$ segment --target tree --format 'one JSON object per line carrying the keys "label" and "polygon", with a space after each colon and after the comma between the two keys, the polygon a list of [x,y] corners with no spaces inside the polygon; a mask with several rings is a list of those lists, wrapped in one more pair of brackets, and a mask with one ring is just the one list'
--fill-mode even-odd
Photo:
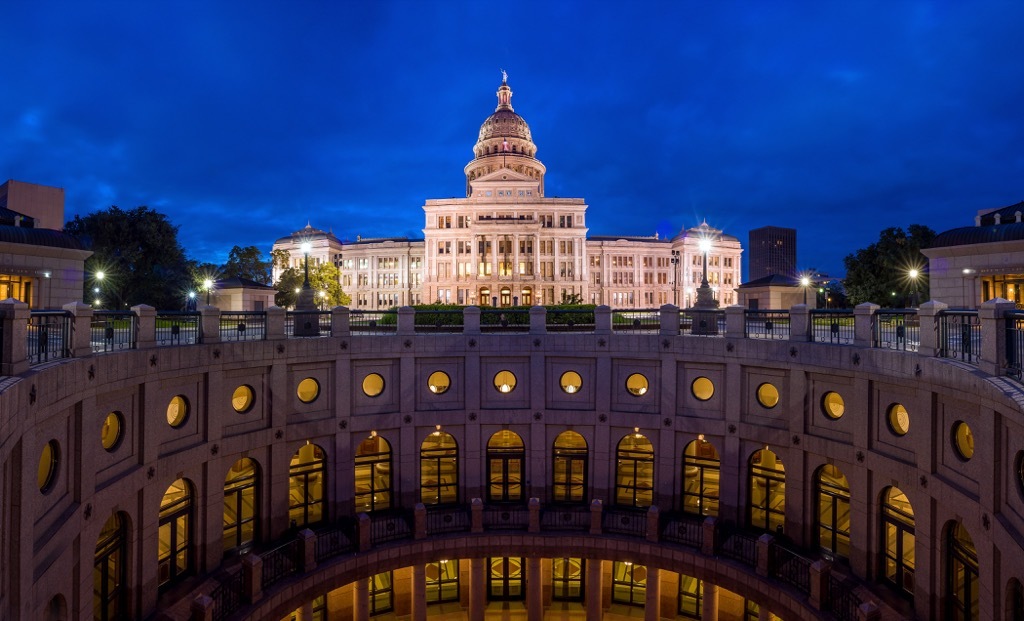
{"label": "tree", "polygon": [[261,284],[268,284],[272,281],[271,274],[272,262],[263,260],[263,253],[255,246],[242,247],[235,245],[229,253],[228,261],[219,269],[223,277],[236,277],[248,279]]}
{"label": "tree", "polygon": [[[878,241],[845,257],[844,262],[847,272],[844,284],[849,302],[854,305],[870,301],[883,306],[906,306],[928,299],[928,284],[926,276],[927,259],[920,251],[930,245],[936,234],[933,230],[924,225],[909,225],[907,232],[897,226],[882,230]],[[918,270],[918,278],[911,278],[911,270]]]}
{"label": "tree", "polygon": [[[350,296],[343,291],[340,285],[338,268],[329,263],[322,263],[318,265],[310,265],[309,276],[310,286],[315,294],[315,301],[318,307],[328,308],[340,305],[348,305],[351,301]],[[293,307],[296,303],[298,297],[296,291],[302,287],[304,280],[304,272],[302,268],[290,267],[284,270],[275,286],[278,292],[275,296],[275,305],[283,307]],[[322,297],[321,292],[327,294]]]}
{"label": "tree", "polygon": [[183,306],[190,283],[189,264],[178,238],[178,227],[172,225],[165,215],[145,206],[127,210],[112,205],[109,209],[94,212],[83,217],[78,215],[65,226],[65,232],[92,249],[93,254],[85,263],[86,276],[83,300],[100,299],[99,307],[122,310],[134,305],[145,304],[161,309],[177,309]]}

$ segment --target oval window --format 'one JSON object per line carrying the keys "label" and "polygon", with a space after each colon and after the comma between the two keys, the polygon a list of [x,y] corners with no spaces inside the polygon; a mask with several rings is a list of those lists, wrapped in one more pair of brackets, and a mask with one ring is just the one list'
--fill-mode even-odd
{"label": "oval window", "polygon": [[649,385],[648,379],[643,374],[635,373],[629,376],[626,381],[626,388],[629,393],[635,396],[642,396],[648,391]]}
{"label": "oval window", "polygon": [[60,453],[59,445],[56,440],[50,440],[43,448],[39,459],[37,479],[38,487],[41,492],[45,493],[51,490],[56,480],[57,476]]}
{"label": "oval window", "polygon": [[316,400],[319,394],[320,387],[318,382],[312,378],[305,378],[299,382],[297,389],[297,396],[302,403],[311,403]]}
{"label": "oval window", "polygon": [[383,377],[377,373],[371,373],[364,377],[362,384],[362,389],[365,395],[371,397],[379,396],[383,392],[385,383]]}
{"label": "oval window", "polygon": [[892,433],[898,436],[904,436],[909,430],[909,414],[905,407],[899,403],[894,403],[888,408],[887,419],[888,425]]}
{"label": "oval window", "polygon": [[956,451],[960,458],[966,461],[972,459],[974,452],[974,442],[972,432],[968,424],[962,421],[957,421],[953,427],[953,444]]}
{"label": "oval window", "polygon": [[234,390],[231,401],[233,409],[239,413],[244,413],[249,411],[253,406],[255,398],[255,393],[253,388],[247,385],[240,385]]}
{"label": "oval window", "polygon": [[497,373],[494,378],[494,385],[497,390],[502,393],[509,393],[515,388],[517,381],[516,377],[511,371],[504,370]]}
{"label": "oval window", "polygon": [[582,385],[582,379],[579,373],[572,371],[565,371],[560,378],[560,386],[563,391],[568,394],[574,394],[578,392]]}
{"label": "oval window", "polygon": [[757,387],[757,401],[764,407],[770,409],[775,407],[779,401],[779,394],[777,388],[770,383],[763,383]]}
{"label": "oval window", "polygon": [[106,415],[101,430],[101,442],[104,449],[108,451],[114,451],[119,445],[122,437],[123,425],[123,418],[120,412],[112,411]]}
{"label": "oval window", "polygon": [[845,404],[843,399],[839,393],[830,390],[823,395],[821,404],[823,413],[829,418],[834,419],[839,419],[845,412]]}
{"label": "oval window", "polygon": [[180,427],[186,422],[189,412],[189,405],[187,399],[182,395],[176,395],[170,401],[167,407],[166,418],[169,425],[176,428]]}
{"label": "oval window", "polygon": [[428,377],[428,387],[431,392],[435,394],[442,394],[448,390],[450,386],[450,377],[445,372],[439,371],[435,371]]}
{"label": "oval window", "polygon": [[691,385],[691,391],[694,397],[701,401],[707,401],[713,397],[715,388],[713,383],[709,378],[701,376],[694,379]]}

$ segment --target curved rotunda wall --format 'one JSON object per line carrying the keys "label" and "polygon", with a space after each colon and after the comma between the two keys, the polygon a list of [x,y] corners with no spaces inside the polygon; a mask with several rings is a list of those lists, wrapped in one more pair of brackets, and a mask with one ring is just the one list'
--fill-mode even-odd
{"label": "curved rotunda wall", "polygon": [[[92,618],[93,559],[104,523],[115,514],[125,521],[130,616],[144,617],[187,596],[198,580],[186,577],[162,594],[159,588],[157,536],[162,498],[173,482],[186,480],[194,494],[192,550],[200,579],[221,565],[225,474],[242,457],[255,461],[260,471],[258,537],[263,543],[279,539],[289,527],[289,461],[308,442],[323,448],[327,469],[326,512],[331,519],[353,513],[353,462],[357,447],[375,431],[392,448],[396,505],[410,508],[420,500],[420,445],[440,425],[459,445],[459,502],[486,497],[484,456],[488,439],[503,428],[517,433],[526,446],[525,495],[549,504],[553,442],[567,428],[585,437],[589,451],[588,498],[614,504],[616,447],[622,438],[640,433],[654,449],[654,502],[663,512],[681,508],[681,455],[699,433],[716,448],[721,460],[720,518],[747,523],[749,468],[753,454],[767,446],[785,466],[784,535],[800,546],[815,548],[815,474],[824,463],[836,466],[849,481],[851,520],[849,571],[874,585],[881,599],[899,598],[881,583],[881,501],[892,486],[903,492],[914,509],[916,562],[913,598],[916,618],[938,618],[944,612],[946,533],[953,522],[965,528],[979,554],[980,618],[1003,618],[1006,582],[1024,576],[1024,506],[1018,454],[1024,445],[1021,410],[1010,394],[1018,387],[946,361],[898,352],[820,344],[637,335],[531,335],[475,335],[361,336],[154,348],[66,361],[5,380],[0,397],[0,617],[43,619],[57,595],[67,602],[71,618]],[[957,451],[956,424],[969,424],[977,450],[968,461]],[[105,449],[102,429],[110,412],[119,412],[123,437]],[[898,436],[886,420],[894,403],[906,406],[910,430]],[[252,387],[253,403],[241,414],[232,407],[233,392],[242,384]],[[46,446],[56,446],[53,477],[40,476],[40,458]],[[320,393],[308,404],[295,391],[306,377],[316,379]],[[436,395],[426,379],[440,369],[450,377],[450,388]],[[494,387],[494,377],[503,370],[515,374],[515,387],[506,393]],[[703,401],[690,388],[698,376],[710,380],[714,392]],[[566,370],[580,374],[580,387],[569,394],[558,385]],[[363,394],[363,380],[374,373],[384,381],[378,396]],[[757,395],[766,383],[776,387],[778,403],[763,407]],[[753,580],[733,586],[741,594],[764,597]],[[626,386],[637,373],[648,381],[641,395]],[[832,392],[841,395],[844,411],[824,410]],[[175,396],[182,396],[188,407],[167,411]]]}

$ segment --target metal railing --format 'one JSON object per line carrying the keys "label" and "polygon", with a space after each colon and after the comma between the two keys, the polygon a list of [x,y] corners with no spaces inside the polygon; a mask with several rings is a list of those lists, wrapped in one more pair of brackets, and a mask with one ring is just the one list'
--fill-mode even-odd
{"label": "metal railing", "polygon": [[582,310],[576,310],[564,308],[553,308],[547,310],[546,317],[546,329],[550,332],[586,332],[595,330],[595,314],[593,309]]}
{"label": "metal railing", "polygon": [[391,310],[376,311],[360,310],[352,310],[350,313],[350,330],[352,333],[365,334],[387,334],[397,332],[397,311]]}
{"label": "metal railing", "polygon": [[463,506],[426,506],[426,529],[428,534],[436,534],[456,532],[468,532],[471,527],[471,519],[469,510]]}
{"label": "metal railing", "polygon": [[270,550],[259,555],[262,561],[262,568],[261,585],[264,590],[284,577],[297,573],[301,567],[301,557],[302,549],[298,540],[292,539]]}
{"label": "metal railing", "polygon": [[540,519],[542,529],[547,530],[578,531],[589,531],[591,524],[591,513],[588,505],[580,505],[578,506],[553,506],[541,511]]}
{"label": "metal railing", "polygon": [[810,594],[810,569],[811,561],[782,546],[772,545],[769,549],[769,575],[794,586],[806,593]]}
{"label": "metal railing", "polygon": [[529,309],[521,308],[482,308],[480,316],[480,327],[482,332],[528,332],[530,325]]}
{"label": "metal railing", "polygon": [[73,318],[69,311],[32,311],[29,318],[27,328],[27,356],[29,365],[35,365],[58,359],[71,358]]}
{"label": "metal railing", "polygon": [[90,342],[92,353],[98,353],[134,349],[137,342],[137,328],[138,324],[137,315],[132,311],[104,311],[94,311],[90,326]]}
{"label": "metal railing", "polygon": [[940,312],[938,317],[939,339],[939,357],[957,359],[972,364],[977,364],[981,350],[981,325],[977,310],[945,310]]}
{"label": "metal railing", "polygon": [[747,565],[756,565],[757,557],[757,538],[750,534],[734,531],[727,533],[723,533],[723,538],[717,551],[721,556],[742,562]]}
{"label": "metal railing", "polygon": [[416,311],[414,321],[414,330],[418,333],[462,333],[464,328],[464,312],[460,309],[425,309]]}
{"label": "metal railing", "polygon": [[704,336],[723,337],[726,332],[726,318],[725,311],[720,309],[701,310],[691,309],[682,309],[680,313],[680,333],[698,336]]}
{"label": "metal railing", "polygon": [[643,333],[658,332],[660,329],[660,310],[656,309],[647,309],[635,310],[621,309],[612,311],[612,327],[613,331],[623,333]]}
{"label": "metal railing", "polygon": [[200,325],[201,317],[198,312],[190,311],[160,311],[155,316],[156,328],[155,339],[158,346],[191,345],[202,343]]}
{"label": "metal railing", "polygon": [[266,339],[266,313],[255,311],[250,312],[232,311],[222,311],[220,316],[219,333],[222,341],[249,341]]}
{"label": "metal railing", "polygon": [[613,508],[605,507],[602,516],[602,528],[605,532],[643,537],[647,537],[647,511],[643,509]]}
{"label": "metal railing", "polygon": [[788,340],[790,336],[790,314],[788,310],[744,310],[744,336],[751,339]]}
{"label": "metal railing", "polygon": [[228,618],[241,607],[243,595],[243,575],[241,571],[220,580],[220,584],[210,592],[210,597],[213,601],[212,617],[214,621],[222,621]]}
{"label": "metal railing", "polygon": [[307,331],[312,331],[314,326],[318,336],[331,336],[331,321],[332,313],[329,311],[296,311],[287,311],[285,317],[285,333],[288,337],[295,335],[295,331],[296,323],[304,327],[306,327]]}
{"label": "metal railing", "polygon": [[375,545],[381,543],[413,537],[412,528],[408,514],[399,510],[391,510],[384,512],[376,512],[370,515],[371,521],[371,542]]}
{"label": "metal railing", "polygon": [[845,578],[830,573],[828,580],[826,599],[826,608],[831,611],[832,615],[840,621],[856,621],[858,617],[858,611],[862,601],[861,597],[854,592],[853,585],[847,584]]}
{"label": "metal railing", "polygon": [[665,540],[696,548],[701,548],[703,541],[703,520],[701,516],[681,514],[671,514],[667,513],[662,515],[661,524],[661,538]]}
{"label": "metal railing", "polygon": [[1024,364],[1024,312],[1016,310],[1007,312],[1005,316],[1006,322],[1006,365],[1007,373],[1019,380],[1023,378]]}
{"label": "metal railing", "polygon": [[347,552],[354,551],[355,547],[352,535],[351,525],[347,523],[340,523],[316,532],[315,558],[318,563]]}
{"label": "metal railing", "polygon": [[853,310],[845,309],[812,309],[810,313],[810,335],[813,342],[849,345],[854,344],[855,332],[855,322]]}
{"label": "metal railing", "polygon": [[895,310],[878,310],[873,317],[873,333],[874,346],[879,348],[906,351],[917,351],[920,343],[920,321],[916,310],[910,309],[899,309]]}
{"label": "metal railing", "polygon": [[529,524],[529,514],[528,510],[525,506],[517,505],[511,505],[507,506],[499,505],[489,505],[484,507],[483,512],[483,524],[485,529],[492,530],[526,530]]}

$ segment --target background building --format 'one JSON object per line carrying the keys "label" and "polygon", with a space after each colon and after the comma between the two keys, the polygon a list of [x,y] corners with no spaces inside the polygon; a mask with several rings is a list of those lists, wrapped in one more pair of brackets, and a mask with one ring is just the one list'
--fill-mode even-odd
{"label": "background building", "polygon": [[276,242],[273,250],[288,250],[293,264],[302,265],[298,245],[307,237],[313,242],[310,261],[334,260],[339,267],[342,289],[352,296],[352,308],[374,310],[409,304],[434,303],[486,306],[549,305],[568,300],[626,308],[653,308],[666,303],[690,307],[701,281],[703,259],[698,240],[706,237],[713,243],[708,254],[708,279],[722,305],[736,303],[735,287],[741,283],[741,245],[738,239],[703,223],[668,239],[637,236],[588,236],[585,201],[580,198],[549,198],[544,195],[545,166],[536,158],[537,149],[527,122],[511,107],[512,90],[504,80],[497,91],[498,106],[482,124],[473,150],[474,158],[465,166],[466,198],[428,199],[423,206],[425,221],[423,241],[401,238],[359,239],[355,242],[340,242],[332,235],[308,227]]}
{"label": "background building", "polygon": [[766,226],[749,231],[749,267],[748,278],[752,281],[768,276],[777,275],[792,277],[797,277],[796,268],[796,240],[797,234],[795,229],[772,226]]}

